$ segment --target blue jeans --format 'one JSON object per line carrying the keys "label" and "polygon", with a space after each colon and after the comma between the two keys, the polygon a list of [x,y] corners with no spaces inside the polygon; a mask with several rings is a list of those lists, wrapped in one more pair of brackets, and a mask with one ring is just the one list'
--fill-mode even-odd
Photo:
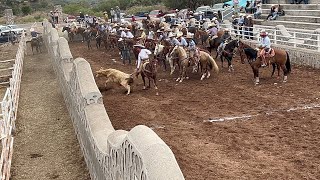
{"label": "blue jeans", "polygon": [[131,64],[130,53],[130,51],[128,50],[121,50],[121,55],[123,59],[123,64],[125,64],[125,61],[128,60],[129,64]]}

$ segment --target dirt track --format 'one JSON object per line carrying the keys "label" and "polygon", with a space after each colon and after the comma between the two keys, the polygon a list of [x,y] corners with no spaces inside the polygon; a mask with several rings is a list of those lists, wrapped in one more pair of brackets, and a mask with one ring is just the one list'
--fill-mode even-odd
{"label": "dirt track", "polygon": [[[320,99],[320,71],[301,67],[293,67],[293,71],[289,76],[288,82],[284,84],[275,78],[270,78],[271,69],[266,68],[261,71],[261,85],[254,87],[251,67],[247,64],[240,64],[237,58],[234,63],[235,67],[235,73],[229,73],[225,67],[220,73],[202,81],[199,74],[191,74],[190,79],[178,84],[173,79],[178,75],[170,76],[168,72],[159,71],[158,80],[159,96],[155,96],[154,89],[142,90],[142,82],[140,76],[136,83],[131,96],[126,96],[124,88],[114,84],[109,85],[106,91],[104,87],[104,79],[95,79],[104,96],[104,103],[111,120],[115,128],[129,130],[138,124],[144,124],[152,128],[170,147],[174,153],[186,179],[190,180],[211,179],[320,179],[320,123],[320,113],[319,109]],[[135,66],[121,65],[117,50],[110,51],[93,49],[88,51],[83,43],[71,43],[73,57],[83,57],[90,62],[93,72],[101,67],[118,69],[128,73],[132,73]],[[244,118],[222,121],[218,118],[243,116],[251,114],[252,118]],[[112,63],[111,58],[117,59],[117,63]],[[209,119],[218,121],[208,123]]]}
{"label": "dirt track", "polygon": [[70,118],[55,74],[54,73],[51,62],[49,60],[49,55],[45,52],[33,55],[30,51],[30,44],[27,43],[27,51],[29,54],[25,56],[20,94],[18,115],[16,123],[17,128],[15,137],[13,158],[12,165],[11,180],[47,180],[51,179],[64,180],[88,180],[90,177],[81,151],[75,133],[72,122]]}

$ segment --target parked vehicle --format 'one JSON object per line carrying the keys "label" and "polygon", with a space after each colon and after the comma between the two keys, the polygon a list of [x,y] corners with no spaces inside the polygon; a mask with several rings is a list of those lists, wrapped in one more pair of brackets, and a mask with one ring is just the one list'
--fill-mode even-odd
{"label": "parked vehicle", "polygon": [[163,16],[166,14],[161,10],[154,10],[152,11],[148,14],[150,18],[158,18]]}
{"label": "parked vehicle", "polygon": [[140,17],[146,17],[148,13],[149,12],[138,12],[133,16]]}
{"label": "parked vehicle", "polygon": [[0,25],[0,33],[5,32],[10,32],[11,30],[8,26]]}
{"label": "parked vehicle", "polygon": [[197,13],[206,11],[211,10],[211,7],[209,6],[200,6],[202,7],[198,7],[195,12]]}
{"label": "parked vehicle", "polygon": [[14,32],[10,31],[8,32],[1,32],[0,35],[0,43],[4,43],[12,41],[16,41],[16,34]]}
{"label": "parked vehicle", "polygon": [[23,32],[26,33],[26,30],[24,28],[20,28],[16,25],[7,25],[7,27],[10,27],[8,28],[16,34],[19,35],[23,33]]}

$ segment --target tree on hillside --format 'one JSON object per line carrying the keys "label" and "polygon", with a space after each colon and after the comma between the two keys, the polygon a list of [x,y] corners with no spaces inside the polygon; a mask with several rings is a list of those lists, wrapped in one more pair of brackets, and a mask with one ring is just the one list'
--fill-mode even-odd
{"label": "tree on hillside", "polygon": [[22,10],[23,15],[27,15],[30,14],[32,10],[30,6],[24,6],[21,8],[21,12]]}

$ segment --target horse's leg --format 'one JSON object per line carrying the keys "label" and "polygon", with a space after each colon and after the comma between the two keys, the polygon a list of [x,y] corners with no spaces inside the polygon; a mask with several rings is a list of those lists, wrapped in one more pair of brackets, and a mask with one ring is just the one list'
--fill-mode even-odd
{"label": "horse's leg", "polygon": [[220,56],[221,64],[222,69],[223,67],[223,55]]}
{"label": "horse's leg", "polygon": [[141,76],[144,84],[143,86],[143,90],[145,90],[146,89],[145,76],[143,73],[144,72],[141,72]]}
{"label": "horse's leg", "polygon": [[288,71],[284,63],[283,65],[282,63],[281,68],[283,70],[284,76],[283,81],[284,83],[288,81],[287,80]]}
{"label": "horse's leg", "polygon": [[206,67],[207,80],[211,75],[210,72],[208,68],[208,64]]}
{"label": "horse's leg", "polygon": [[171,70],[170,75],[172,75],[174,71],[174,65],[172,57],[170,57],[169,60],[169,62]]}
{"label": "horse's leg", "polygon": [[154,87],[156,91],[156,95],[159,95],[158,90],[157,83],[156,85],[157,80],[156,79],[156,75],[153,75],[155,76],[151,79],[153,79]]}
{"label": "horse's leg", "polygon": [[252,67],[254,75],[254,80],[255,80],[254,84],[257,85],[259,84],[259,67],[253,65],[250,67]]}
{"label": "horse's leg", "polygon": [[275,63],[272,63],[272,68],[273,68],[272,72],[271,77],[273,77],[275,71],[276,65]]}

